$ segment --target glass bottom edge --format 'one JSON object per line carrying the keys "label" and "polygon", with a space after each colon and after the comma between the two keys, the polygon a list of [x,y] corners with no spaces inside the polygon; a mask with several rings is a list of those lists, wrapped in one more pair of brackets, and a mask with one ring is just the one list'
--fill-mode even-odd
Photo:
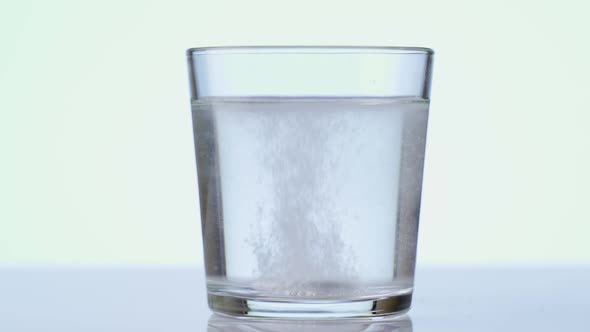
{"label": "glass bottom edge", "polygon": [[287,302],[269,301],[261,299],[251,299],[227,295],[209,294],[208,299],[210,309],[218,314],[244,318],[277,318],[300,319],[331,319],[354,318],[381,318],[396,317],[409,311],[411,305],[412,293],[382,297],[376,299],[354,300],[324,302],[304,301],[295,301]]}

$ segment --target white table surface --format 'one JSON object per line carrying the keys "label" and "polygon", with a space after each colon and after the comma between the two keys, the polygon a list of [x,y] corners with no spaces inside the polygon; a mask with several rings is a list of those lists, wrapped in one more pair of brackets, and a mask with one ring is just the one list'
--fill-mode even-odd
{"label": "white table surface", "polygon": [[253,322],[213,316],[206,306],[203,271],[197,268],[185,267],[152,268],[148,267],[87,268],[15,267],[0,267],[0,332],[40,331],[80,332],[103,331],[172,331],[176,332],[225,331],[373,331],[424,332],[529,331],[533,332],[556,331],[590,331],[590,267],[484,268],[418,268],[413,306],[408,315],[396,321],[371,323],[363,322],[295,322],[291,321]]}

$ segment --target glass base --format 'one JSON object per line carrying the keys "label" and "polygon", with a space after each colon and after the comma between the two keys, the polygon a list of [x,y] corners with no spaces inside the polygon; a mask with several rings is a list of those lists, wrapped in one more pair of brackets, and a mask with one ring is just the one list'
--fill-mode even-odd
{"label": "glass base", "polygon": [[210,294],[208,295],[209,307],[215,312],[221,314],[242,317],[279,318],[323,319],[342,318],[360,318],[383,317],[405,314],[410,308],[413,293],[383,297],[376,299],[351,300],[347,301],[307,301],[291,302],[241,298],[228,295]]}

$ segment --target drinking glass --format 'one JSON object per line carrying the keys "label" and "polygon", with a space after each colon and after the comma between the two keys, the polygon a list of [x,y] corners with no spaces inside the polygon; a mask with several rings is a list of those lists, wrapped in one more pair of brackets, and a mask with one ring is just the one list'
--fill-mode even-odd
{"label": "drinking glass", "polygon": [[215,312],[239,316],[328,318],[384,316],[408,311],[412,297],[433,51],[427,48],[407,47],[214,47],[188,49],[188,59],[201,217],[209,306]]}

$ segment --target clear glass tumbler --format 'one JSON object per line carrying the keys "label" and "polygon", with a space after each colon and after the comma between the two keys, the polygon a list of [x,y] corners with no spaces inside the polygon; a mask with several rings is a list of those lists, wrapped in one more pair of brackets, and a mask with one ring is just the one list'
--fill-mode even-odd
{"label": "clear glass tumbler", "polygon": [[187,51],[189,65],[193,120],[209,305],[216,312],[240,316],[337,318],[382,316],[408,311],[412,297],[433,51],[426,48],[400,47],[222,47],[191,49]]}

